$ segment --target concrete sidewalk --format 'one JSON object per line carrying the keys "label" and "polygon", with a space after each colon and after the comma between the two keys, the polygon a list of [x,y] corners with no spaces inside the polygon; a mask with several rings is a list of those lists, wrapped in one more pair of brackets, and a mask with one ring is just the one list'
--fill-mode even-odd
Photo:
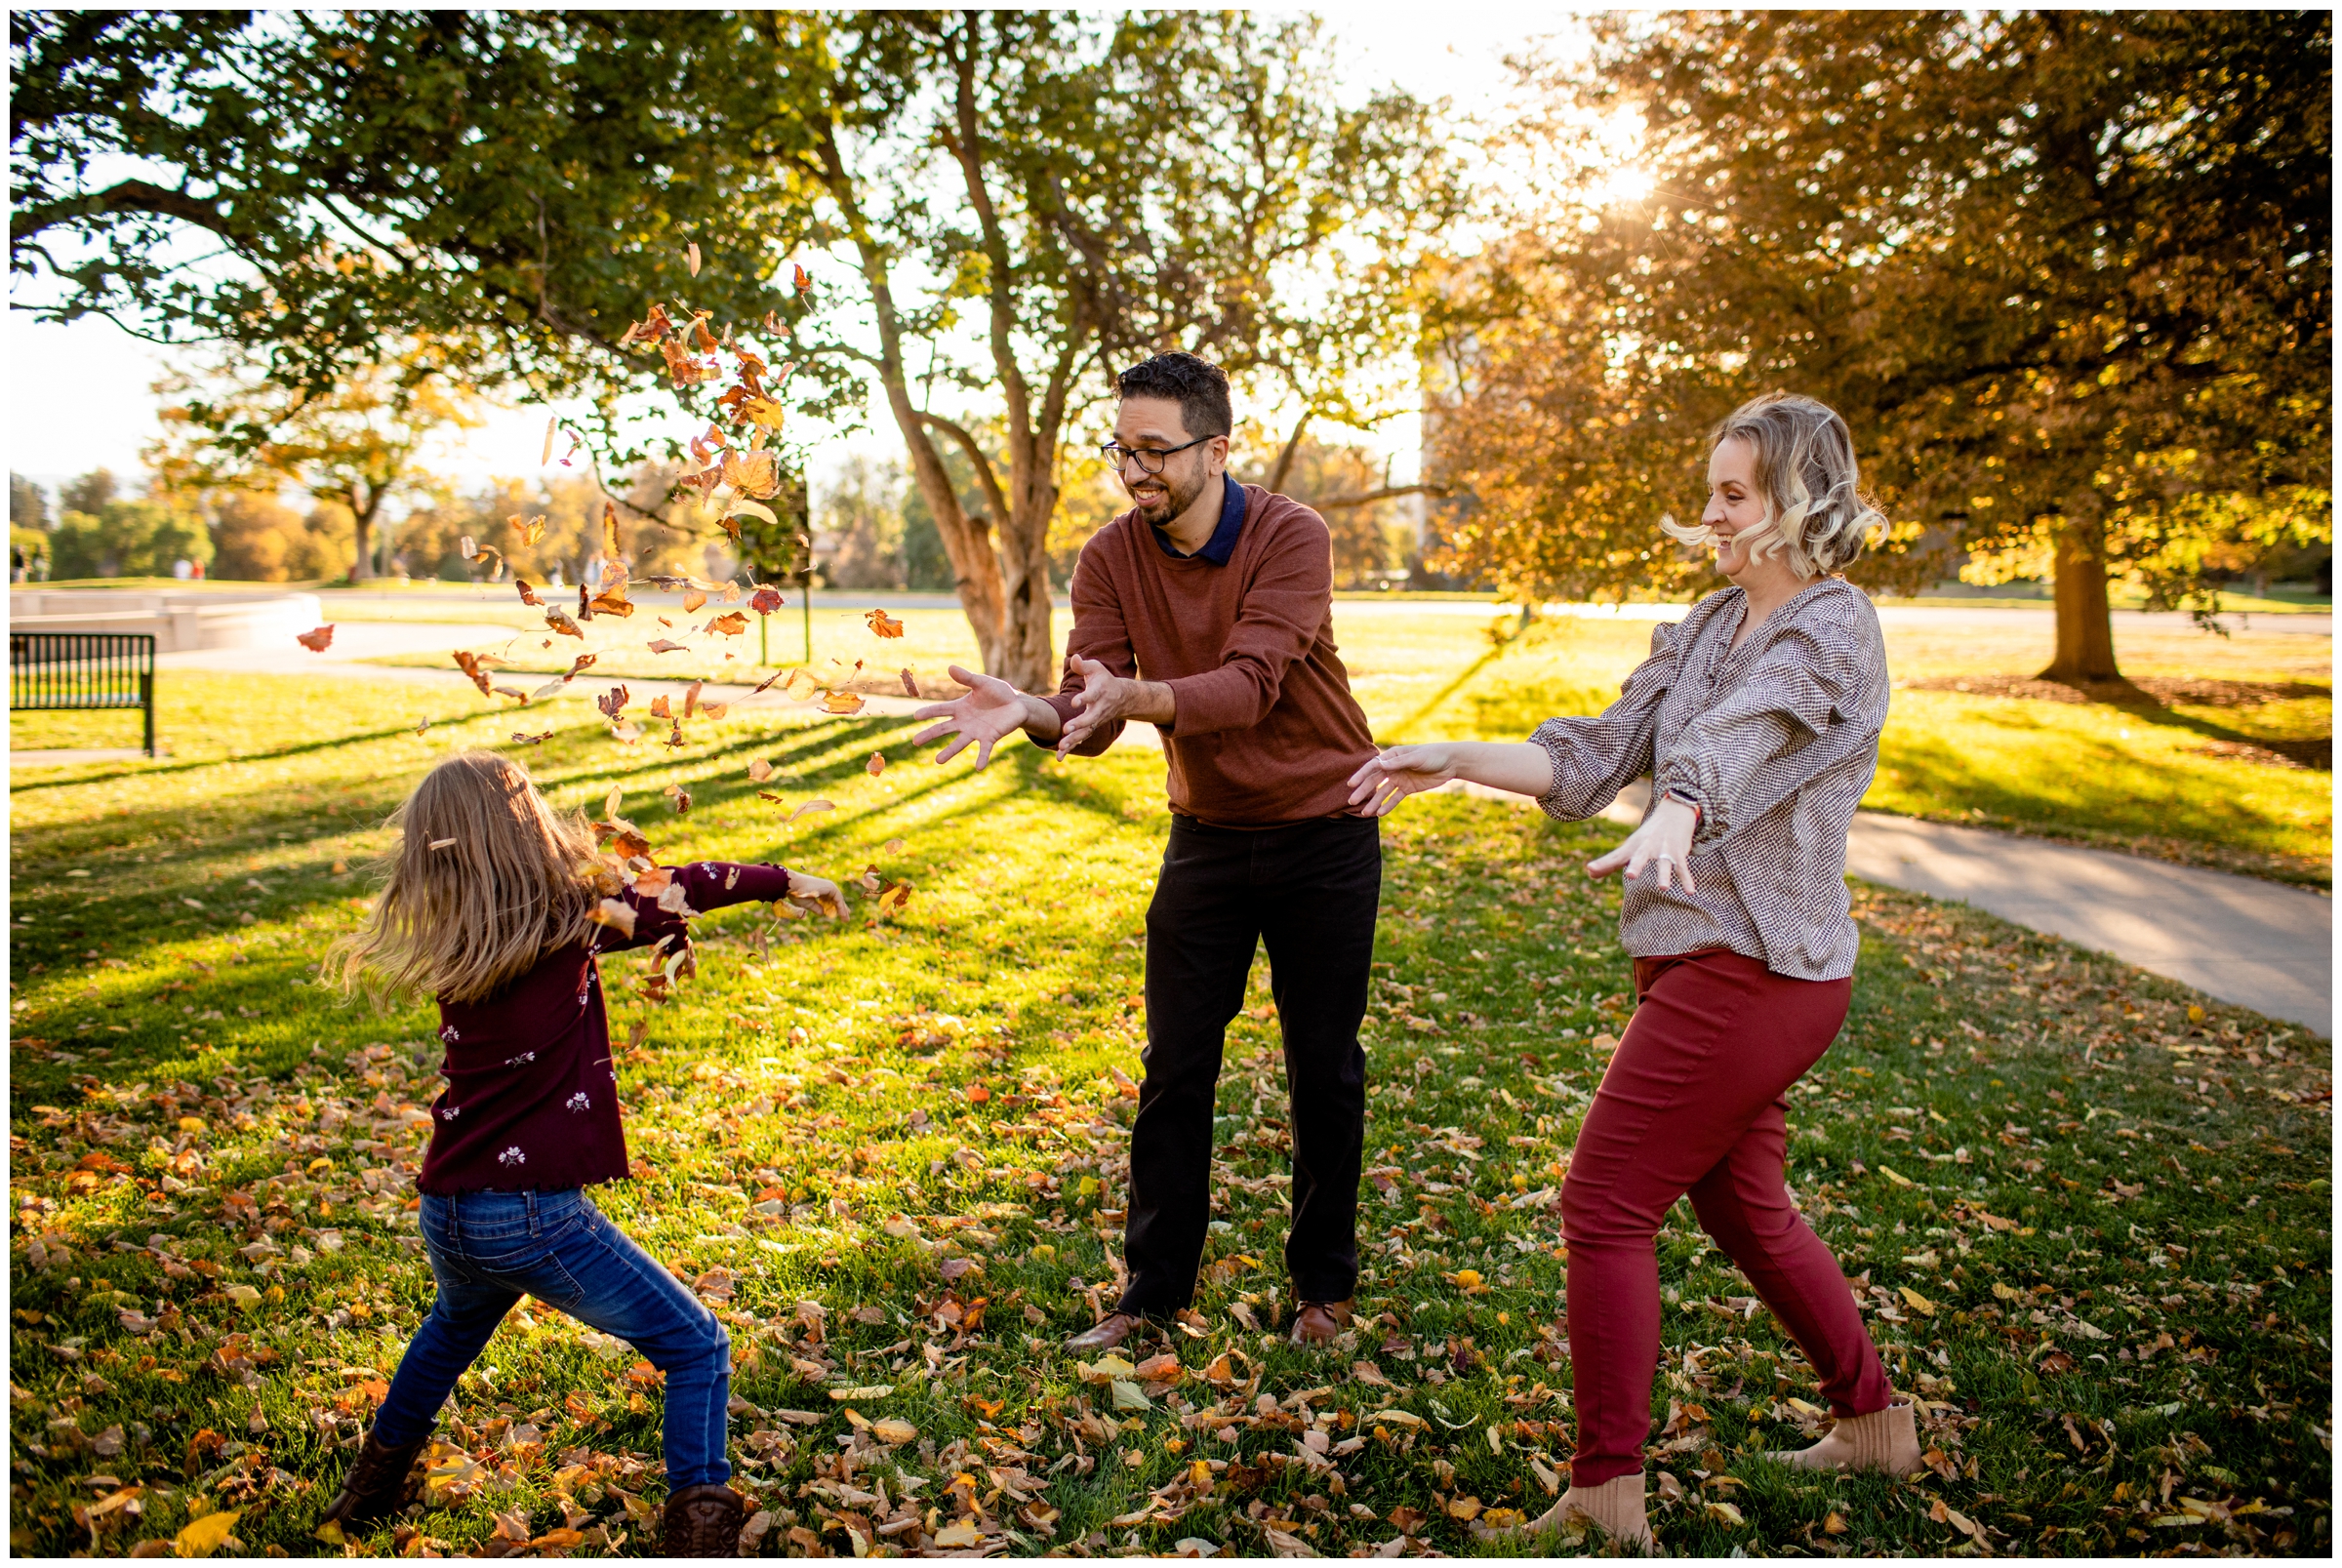
{"label": "concrete sidewalk", "polygon": [[[1848,874],[1949,901],[1962,902],[2014,923],[2098,950],[2226,1001],[2332,1038],[2332,901],[2312,891],[2269,881],[1973,828],[1860,811],[1849,836]],[[1648,795],[1648,783],[1636,783],[1601,815],[1630,826],[1639,824]],[[1529,798],[1467,785],[1463,791],[1535,809]]]}

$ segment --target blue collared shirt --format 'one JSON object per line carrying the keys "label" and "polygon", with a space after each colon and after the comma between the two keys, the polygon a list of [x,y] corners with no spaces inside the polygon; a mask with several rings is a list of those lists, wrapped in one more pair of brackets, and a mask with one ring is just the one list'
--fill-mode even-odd
{"label": "blue collared shirt", "polygon": [[1178,559],[1202,559],[1216,566],[1225,566],[1232,556],[1246,516],[1247,499],[1244,489],[1232,479],[1224,475],[1224,497],[1220,520],[1211,539],[1191,556],[1184,554],[1172,543],[1166,531],[1151,526],[1151,531],[1164,553]]}

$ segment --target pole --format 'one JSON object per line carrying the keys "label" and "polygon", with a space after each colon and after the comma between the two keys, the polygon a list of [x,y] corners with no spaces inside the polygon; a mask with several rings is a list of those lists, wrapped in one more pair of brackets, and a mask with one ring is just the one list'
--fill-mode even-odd
{"label": "pole", "polygon": [[810,564],[802,576],[802,588],[801,599],[805,664],[810,667],[813,656],[810,623],[812,570]]}

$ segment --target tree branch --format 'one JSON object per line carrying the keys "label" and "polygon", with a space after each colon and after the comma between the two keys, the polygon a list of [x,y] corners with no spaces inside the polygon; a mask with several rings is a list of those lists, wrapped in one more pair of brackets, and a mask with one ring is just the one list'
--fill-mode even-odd
{"label": "tree branch", "polygon": [[953,439],[970,459],[988,505],[997,523],[1005,525],[1008,513],[995,472],[989,459],[970,432],[960,425],[940,416],[922,411],[917,416],[922,422]]}
{"label": "tree branch", "polygon": [[84,217],[101,213],[145,213],[175,218],[216,233],[233,243],[249,237],[213,203],[143,181],[127,180],[96,193],[16,211],[11,218],[11,241],[20,243],[27,237]]}
{"label": "tree branch", "polygon": [[1314,411],[1306,407],[1283,447],[1265,487],[1272,493],[1281,493],[1298,449]]}
{"label": "tree branch", "polygon": [[1452,487],[1426,482],[1400,486],[1388,486],[1355,496],[1310,501],[1305,503],[1320,512],[1354,508],[1371,504],[1382,501],[1419,494],[1435,498],[1449,498],[1455,493]]}

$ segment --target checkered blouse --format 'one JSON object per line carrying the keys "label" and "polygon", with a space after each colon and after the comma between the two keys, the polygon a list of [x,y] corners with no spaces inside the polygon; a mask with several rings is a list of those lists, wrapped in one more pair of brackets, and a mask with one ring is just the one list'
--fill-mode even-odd
{"label": "checkered blouse", "polygon": [[1852,974],[1858,945],[1844,875],[1848,829],[1875,771],[1889,688],[1881,634],[1869,597],[1842,580],[1823,578],[1798,592],[1734,649],[1747,602],[1742,590],[1730,587],[1702,600],[1681,623],[1654,627],[1651,657],[1625,681],[1620,700],[1598,717],[1555,718],[1533,732],[1552,757],[1554,785],[1539,803],[1557,820],[1579,820],[1602,810],[1633,779],[1654,776],[1653,800],[1671,790],[1702,806],[1689,864],[1698,891],[1659,890],[1650,874],[1625,883],[1621,939],[1632,956],[1661,956],[1720,945],[1794,979],[1836,980]]}

